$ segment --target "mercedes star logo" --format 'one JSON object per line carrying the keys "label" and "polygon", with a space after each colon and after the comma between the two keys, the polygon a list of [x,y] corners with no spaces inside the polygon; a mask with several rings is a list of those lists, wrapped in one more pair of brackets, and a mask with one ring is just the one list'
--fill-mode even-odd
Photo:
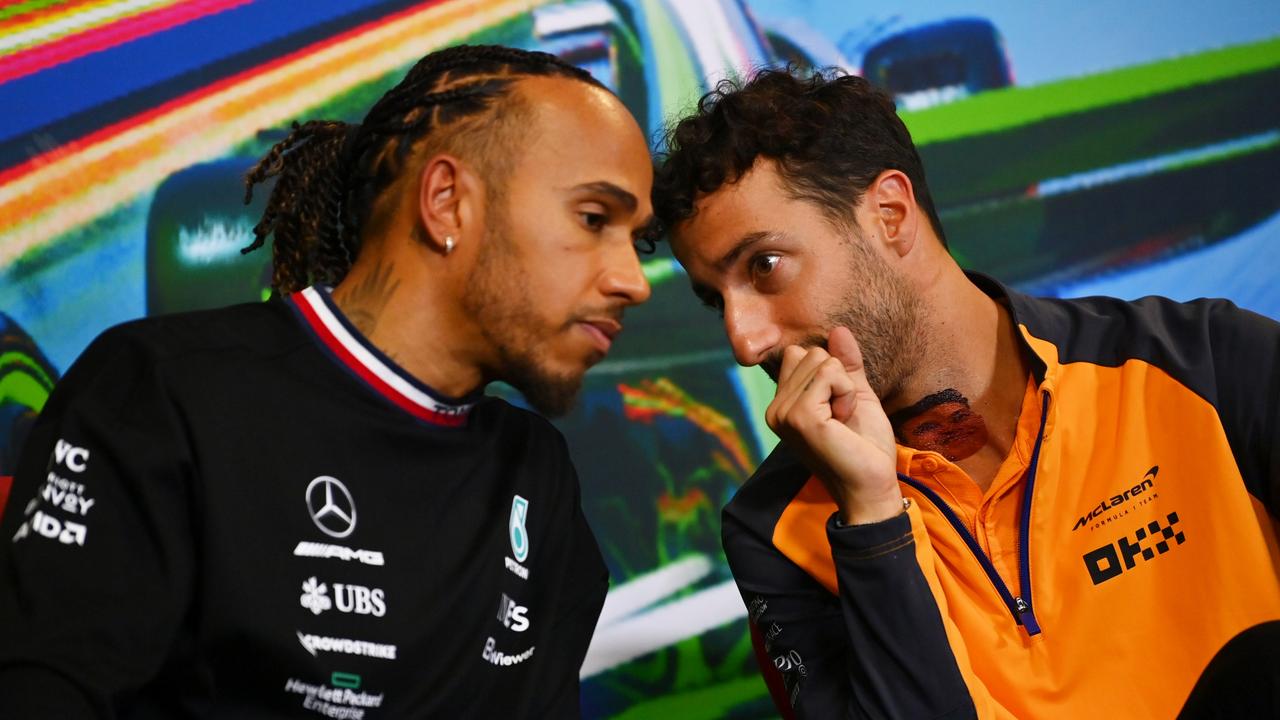
{"label": "mercedes star logo", "polygon": [[351,494],[341,481],[329,476],[319,476],[312,480],[306,491],[307,508],[314,523],[321,531],[335,538],[344,538],[352,533],[356,525],[356,511],[354,501]]}

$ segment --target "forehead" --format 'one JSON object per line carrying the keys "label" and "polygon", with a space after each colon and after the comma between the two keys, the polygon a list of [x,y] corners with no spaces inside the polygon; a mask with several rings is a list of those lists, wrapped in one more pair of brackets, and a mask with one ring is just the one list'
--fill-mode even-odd
{"label": "forehead", "polygon": [[797,202],[784,191],[774,161],[761,158],[735,182],[725,184],[714,191],[700,196],[694,203],[694,213],[692,217],[676,225],[672,233],[672,250],[689,271],[710,271],[726,252],[745,237],[754,234],[783,232],[791,222],[810,222],[803,216],[812,216],[814,212],[806,207],[797,207]]}
{"label": "forehead", "polygon": [[531,181],[558,187],[568,187],[590,182],[608,182],[629,191],[647,204],[652,178],[652,165],[644,136],[635,120],[617,98],[607,91],[576,80],[556,77],[536,77],[521,80],[515,87],[530,110],[522,156],[516,163],[515,174]]}

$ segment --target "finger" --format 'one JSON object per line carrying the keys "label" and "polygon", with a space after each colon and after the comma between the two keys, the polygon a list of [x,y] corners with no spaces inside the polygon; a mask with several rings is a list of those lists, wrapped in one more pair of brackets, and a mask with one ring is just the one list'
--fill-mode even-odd
{"label": "finger", "polygon": [[797,398],[803,391],[816,369],[829,356],[822,348],[808,348],[792,345],[784,349],[783,368],[779,373],[777,389],[774,398],[766,412],[766,423],[777,432],[780,425],[784,423],[787,414]]}
{"label": "finger", "polygon": [[839,360],[829,356],[816,370],[793,405],[791,423],[803,432],[819,423],[837,419],[833,402],[835,398],[851,396],[855,391],[855,382]]}
{"label": "finger", "polygon": [[815,347],[804,349],[804,354],[784,380],[780,375],[778,390],[775,396],[775,402],[777,406],[775,413],[779,421],[784,421],[787,414],[797,398],[804,392],[813,380],[814,375],[824,362],[831,359],[829,354],[822,348]]}
{"label": "finger", "polygon": [[[860,347],[851,331],[847,327],[837,326],[830,331],[828,338],[828,349],[832,356],[838,359],[843,365],[847,372],[857,375],[863,372],[863,362]],[[832,408],[833,416],[841,422],[846,422],[853,415],[857,396],[856,391],[835,396],[832,400]]]}
{"label": "finger", "polygon": [[776,432],[778,428],[777,416],[781,408],[790,405],[791,395],[787,390],[792,375],[796,367],[806,355],[804,348],[793,345],[784,348],[776,382],[775,396],[766,410],[765,415],[766,424]]}
{"label": "finger", "polygon": [[807,354],[805,348],[797,345],[791,345],[784,349],[777,380],[777,384],[781,386],[791,374],[799,363]]}
{"label": "finger", "polygon": [[783,398],[774,409],[771,426],[780,436],[791,442],[798,442],[801,447],[810,447],[821,432],[821,425],[833,421],[830,402],[833,395],[853,393],[853,381],[840,362],[834,358],[827,356],[807,377],[798,372],[794,374],[790,400]]}

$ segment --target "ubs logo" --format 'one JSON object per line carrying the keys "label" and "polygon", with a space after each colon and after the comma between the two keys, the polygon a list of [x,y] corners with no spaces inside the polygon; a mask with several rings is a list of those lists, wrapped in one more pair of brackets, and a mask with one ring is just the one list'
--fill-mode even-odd
{"label": "ubs logo", "polygon": [[345,538],[355,530],[357,514],[352,495],[341,481],[329,476],[319,476],[312,480],[306,490],[305,498],[309,514],[317,527],[326,534],[336,538]]}
{"label": "ubs logo", "polygon": [[[1177,512],[1167,514],[1167,526],[1155,520],[1136,530],[1133,542],[1126,536],[1113,543],[1105,545],[1085,554],[1083,559],[1094,585],[1098,585],[1136,567],[1136,559],[1140,554],[1145,562],[1168,552],[1172,547],[1170,541],[1179,546],[1185,542],[1184,532],[1174,529],[1179,521]],[[1143,546],[1144,541],[1148,541],[1147,547]]]}

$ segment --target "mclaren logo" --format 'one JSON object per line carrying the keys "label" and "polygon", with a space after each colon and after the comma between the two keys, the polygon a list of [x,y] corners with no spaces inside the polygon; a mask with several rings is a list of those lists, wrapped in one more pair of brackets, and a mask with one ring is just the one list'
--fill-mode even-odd
{"label": "mclaren logo", "polygon": [[306,502],[309,514],[317,527],[323,532],[335,538],[345,538],[355,530],[357,517],[354,501],[351,494],[342,482],[330,476],[319,476],[312,480],[306,491]]}
{"label": "mclaren logo", "polygon": [[1103,500],[1085,515],[1081,516],[1073,528],[1073,532],[1091,523],[1108,512],[1144,493],[1151,491],[1154,487],[1154,483],[1159,471],[1159,466],[1153,466],[1146,473],[1142,482],[1117,494]]}

